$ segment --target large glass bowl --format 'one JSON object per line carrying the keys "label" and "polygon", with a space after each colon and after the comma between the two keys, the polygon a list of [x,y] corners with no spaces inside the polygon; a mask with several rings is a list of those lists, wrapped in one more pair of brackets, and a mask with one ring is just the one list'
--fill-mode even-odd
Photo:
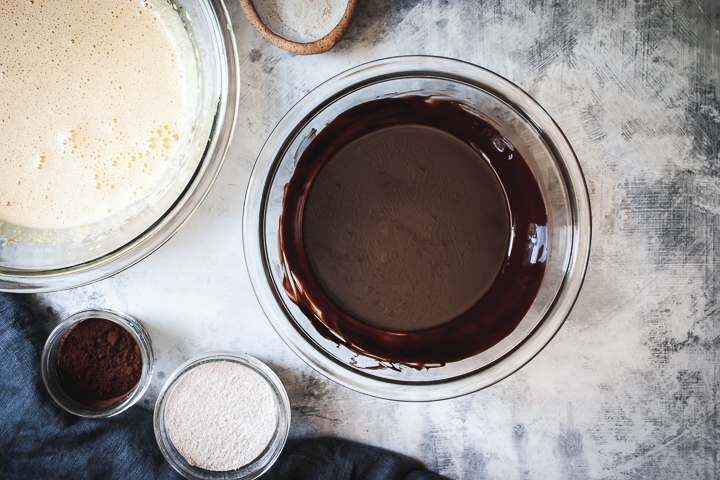
{"label": "large glass bowl", "polygon": [[74,287],[90,283],[112,275],[136,263],[157,249],[173,235],[196,209],[211,187],[224,160],[234,128],[239,100],[239,71],[235,39],[228,13],[222,0],[172,0],[171,4],[181,19],[191,41],[198,68],[197,82],[199,86],[192,137],[179,153],[180,160],[166,178],[166,184],[151,195],[142,204],[134,205],[132,211],[122,212],[79,231],[49,231],[25,232],[6,223],[0,233],[0,291],[25,292],[41,292]]}
{"label": "large glass bowl", "polygon": [[[529,361],[548,343],[567,317],[580,290],[589,257],[591,231],[589,199],[581,170],[571,147],[560,129],[540,105],[514,84],[491,72],[471,64],[445,58],[416,56],[382,59],[349,70],[323,84],[296,104],[279,123],[263,147],[251,176],[244,210],[244,248],[251,281],[261,305],[276,331],[296,353],[319,372],[345,386],[370,395],[396,400],[423,401],[450,398],[481,389],[510,375]],[[419,95],[459,101],[495,126],[506,139],[510,139],[526,160],[535,177],[547,209],[548,226],[528,241],[528,251],[537,253],[537,245],[545,244],[545,271],[539,291],[529,310],[512,333],[489,349],[464,359],[427,368],[388,363],[352,350],[325,337],[313,327],[313,323],[289,297],[283,286],[284,274],[278,236],[285,186],[293,174],[297,160],[315,135],[341,113],[357,105],[374,99],[407,95]]]}

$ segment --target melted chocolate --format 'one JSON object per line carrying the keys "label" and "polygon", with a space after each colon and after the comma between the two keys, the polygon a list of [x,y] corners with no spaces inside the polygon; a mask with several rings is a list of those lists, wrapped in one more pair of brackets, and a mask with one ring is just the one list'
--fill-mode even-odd
{"label": "melted chocolate", "polygon": [[280,243],[287,292],[322,335],[357,352],[385,361],[419,367],[462,360],[493,347],[517,327],[537,295],[544,272],[544,255],[537,256],[536,229],[547,224],[546,208],[534,176],[519,152],[492,125],[457,102],[412,96],[371,101],[347,110],[320,131],[303,152],[286,187],[280,226]]}

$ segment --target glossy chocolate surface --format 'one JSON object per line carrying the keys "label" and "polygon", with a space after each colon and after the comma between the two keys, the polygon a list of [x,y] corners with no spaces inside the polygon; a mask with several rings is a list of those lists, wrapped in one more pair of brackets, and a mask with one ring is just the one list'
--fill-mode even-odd
{"label": "glossy chocolate surface", "polygon": [[543,277],[545,257],[537,243],[537,230],[547,226],[546,209],[536,179],[520,154],[494,126],[457,102],[416,96],[374,100],[345,111],[317,134],[302,154],[286,188],[280,227],[280,247],[284,265],[286,290],[322,335],[355,351],[383,361],[421,367],[462,360],[493,347],[515,329],[534,300]]}

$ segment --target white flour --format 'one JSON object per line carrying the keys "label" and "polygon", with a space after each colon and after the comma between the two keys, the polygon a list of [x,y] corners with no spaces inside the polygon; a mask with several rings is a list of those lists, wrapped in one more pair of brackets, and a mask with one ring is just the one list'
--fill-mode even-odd
{"label": "white flour", "polygon": [[259,16],[268,27],[275,33],[289,40],[304,43],[309,43],[321,39],[326,35],[340,22],[347,7],[347,0],[255,0],[253,3]]}
{"label": "white flour", "polygon": [[194,368],[181,379],[169,396],[165,413],[166,431],[171,441],[180,454],[192,465],[208,470],[219,471],[233,470],[246,465],[259,456],[271,441],[278,421],[277,410],[277,401],[269,385],[260,375],[245,366],[227,361],[217,361],[203,364]]}

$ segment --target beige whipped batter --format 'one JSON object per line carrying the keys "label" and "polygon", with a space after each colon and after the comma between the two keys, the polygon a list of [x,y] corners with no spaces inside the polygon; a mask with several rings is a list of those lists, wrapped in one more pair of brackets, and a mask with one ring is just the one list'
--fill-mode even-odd
{"label": "beige whipped batter", "polygon": [[177,13],[165,1],[147,2],[137,0],[65,1],[15,0],[0,2],[0,223],[43,229],[70,228],[91,224],[123,210],[159,186],[171,163],[177,146],[187,142],[195,106],[192,86],[196,73],[190,41]]}

